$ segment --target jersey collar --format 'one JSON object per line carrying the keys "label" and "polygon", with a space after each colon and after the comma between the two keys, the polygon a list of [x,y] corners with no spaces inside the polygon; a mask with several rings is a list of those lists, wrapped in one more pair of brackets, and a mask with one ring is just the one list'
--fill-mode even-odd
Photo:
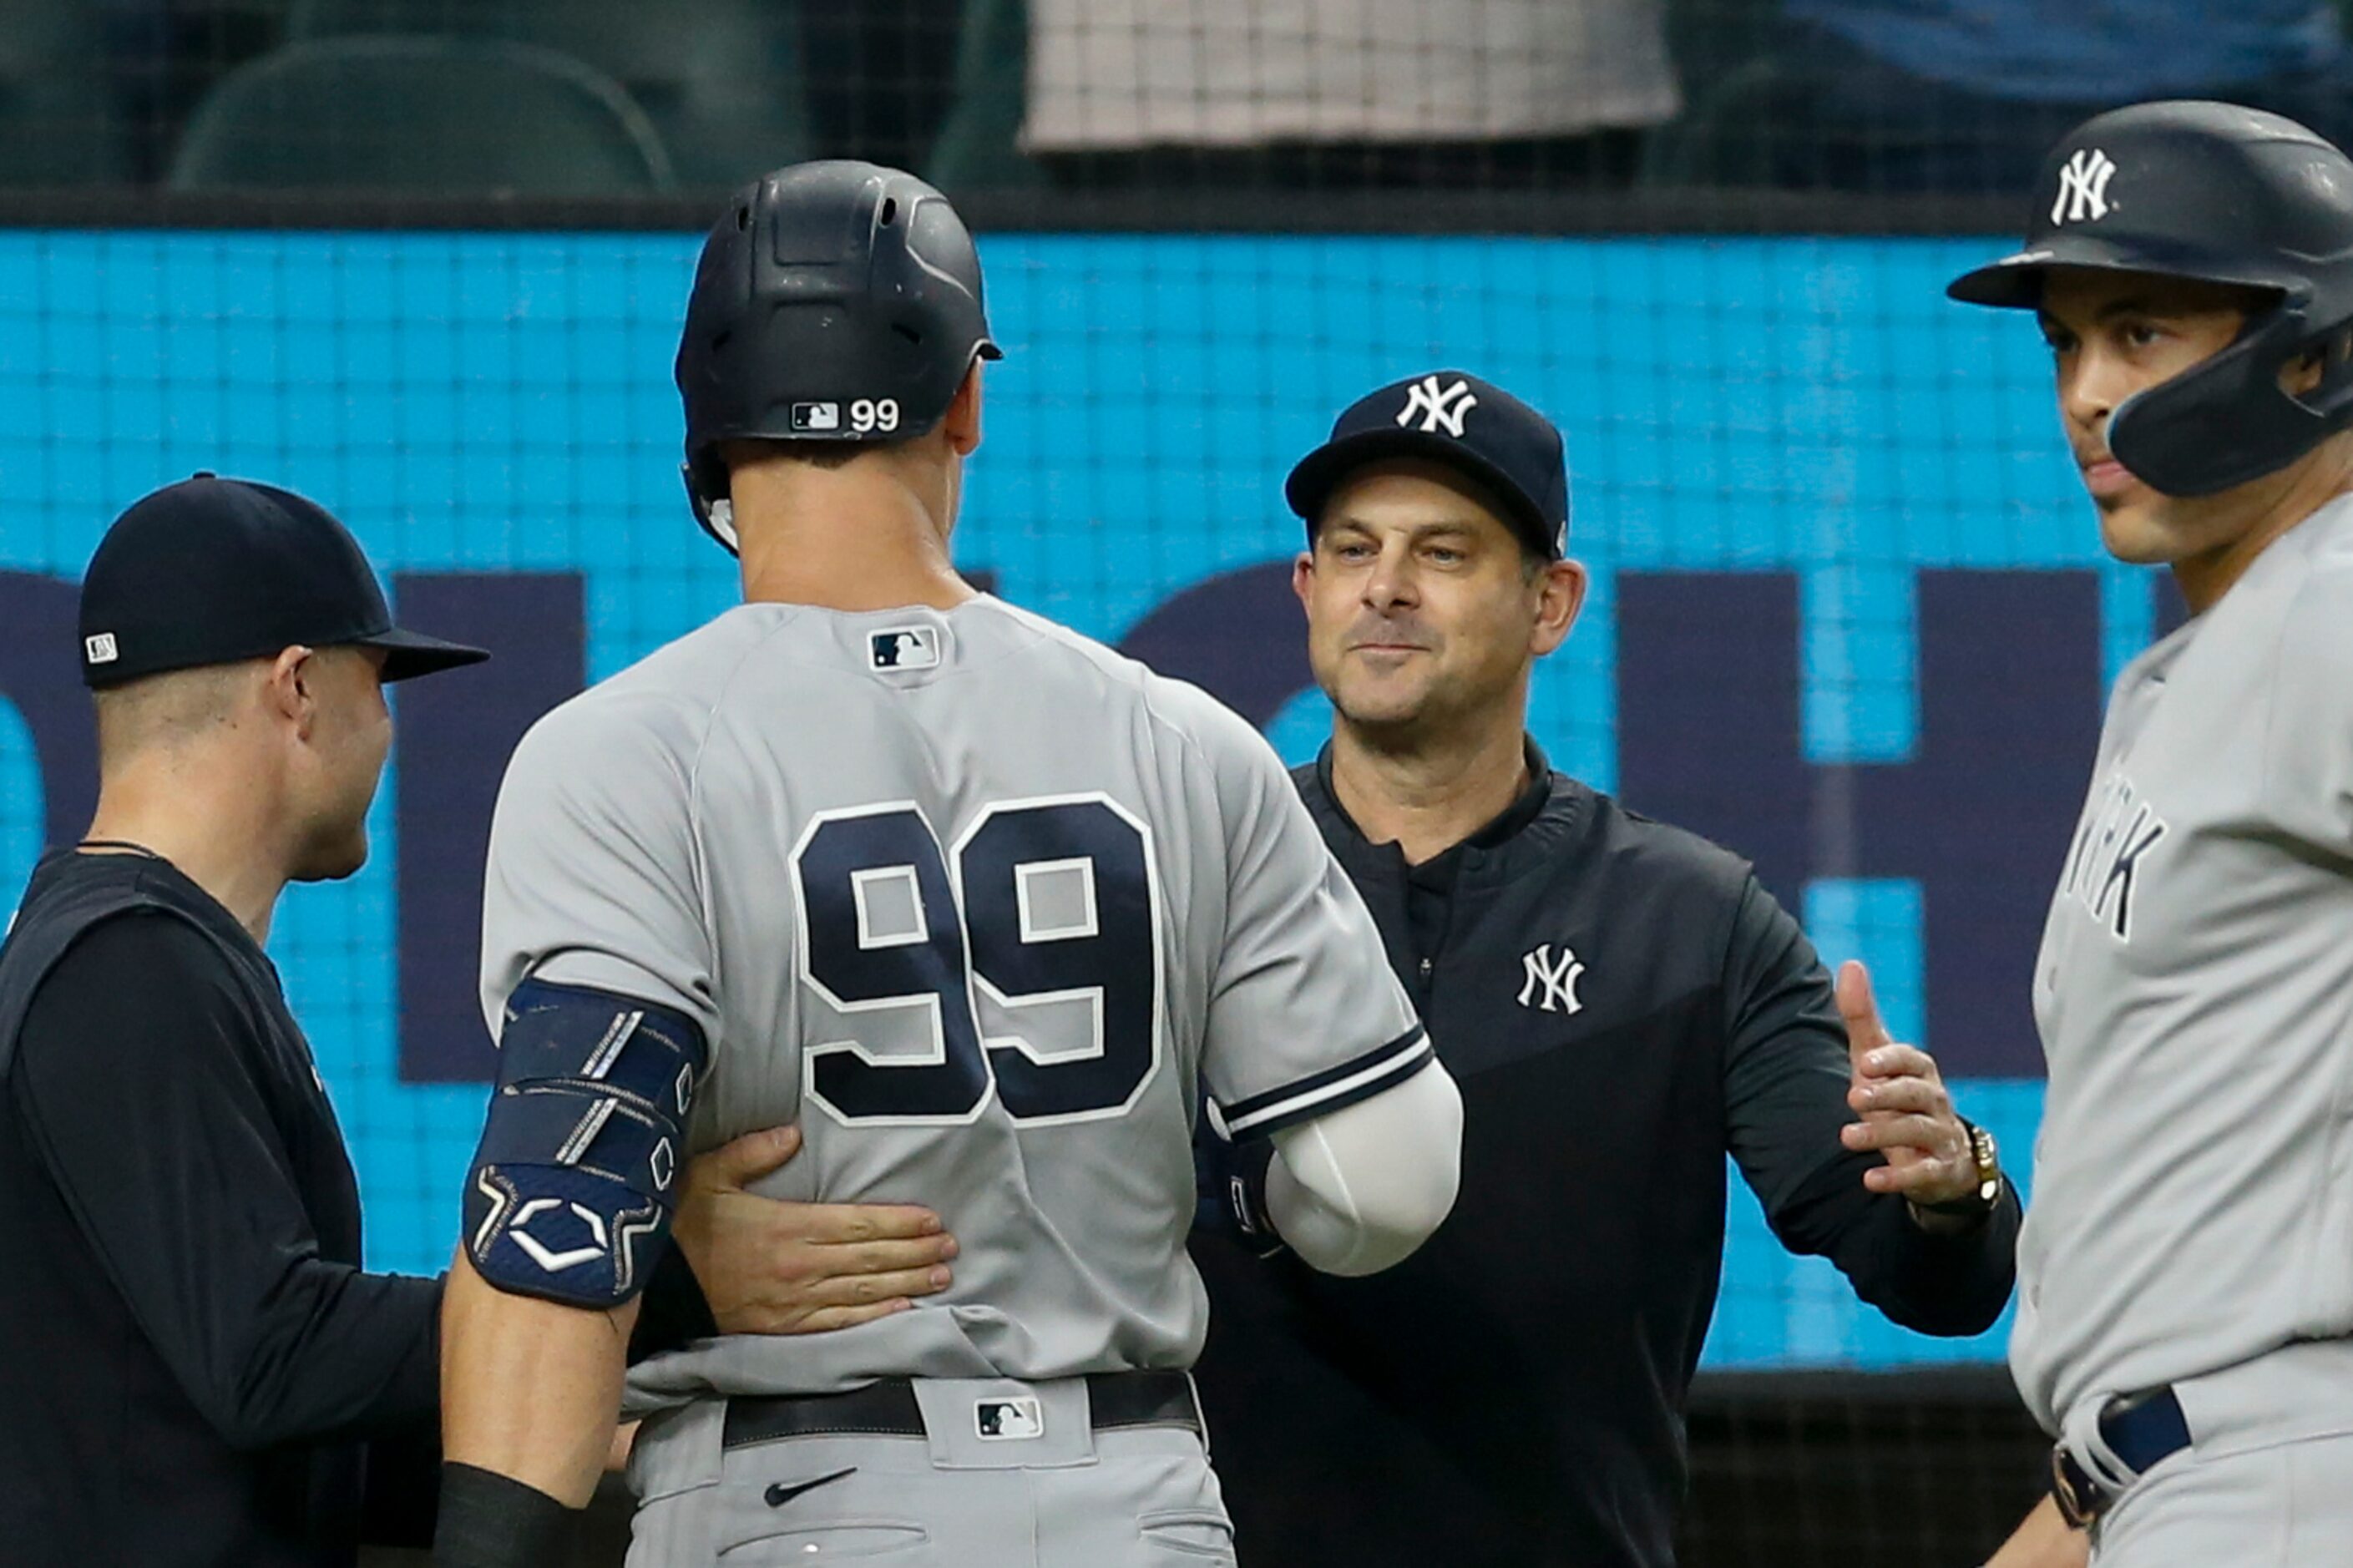
{"label": "jersey collar", "polygon": [[[1582,787],[1567,776],[1553,771],[1545,753],[1531,736],[1523,740],[1530,781],[1518,797],[1489,823],[1413,870],[1426,873],[1436,868],[1468,880],[1506,880],[1530,865],[1548,858],[1553,848],[1565,839],[1576,817]],[[1312,765],[1295,771],[1294,777],[1328,844],[1348,863],[1363,867],[1375,858],[1404,865],[1394,845],[1373,846],[1339,802],[1331,782],[1332,749],[1328,741]]]}

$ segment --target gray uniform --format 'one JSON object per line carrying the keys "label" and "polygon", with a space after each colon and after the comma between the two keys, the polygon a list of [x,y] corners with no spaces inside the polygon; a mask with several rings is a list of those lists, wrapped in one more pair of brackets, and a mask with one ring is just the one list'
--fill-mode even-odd
{"label": "gray uniform", "polygon": [[[525,975],[614,990],[683,1009],[706,1031],[712,1062],[691,1129],[698,1151],[757,1128],[798,1121],[805,1150],[762,1189],[776,1198],[920,1202],[937,1209],[962,1246],[950,1289],[907,1312],[819,1337],[709,1340],[633,1370],[632,1408],[673,1409],[701,1395],[833,1392],[890,1375],[1043,1385],[1048,1412],[1080,1373],[1189,1366],[1206,1331],[1205,1294],[1183,1248],[1196,1201],[1189,1137],[1200,1083],[1239,1130],[1262,1131],[1326,1112],[1410,1077],[1430,1055],[1361,901],[1329,857],[1277,758],[1253,729],[1209,698],[1037,617],[983,596],[945,614],[919,609],[851,615],[776,605],[743,605],[565,705],[534,726],[512,762],[492,828],[484,921],[483,1001],[491,1021]],[[637,1478],[648,1496],[724,1493],[708,1407],[657,1422],[641,1441]],[[1177,1480],[1145,1485],[1183,1518],[1216,1513],[1216,1493],[1196,1450]],[[714,1502],[660,1556],[682,1562],[729,1544]],[[901,1488],[856,1506],[915,1508]],[[1165,1449],[1169,1432],[1104,1435]],[[1118,1526],[1133,1546],[1149,1495]],[[959,1463],[1008,1466],[1002,1444]],[[937,1514],[900,1523],[940,1538]],[[830,1486],[797,1510],[854,1492]],[[1157,1448],[1139,1474],[1169,1471]],[[1049,1468],[1096,1461],[1058,1453]]]}
{"label": "gray uniform", "polygon": [[[2200,1464],[2293,1440],[2353,1431],[2353,500],[2337,500],[2274,542],[2216,605],[2131,662],[2112,695],[2089,799],[2051,906],[2033,986],[2050,1081],[2019,1266],[2021,1297],[2010,1362],[2029,1407],[2096,1473],[2129,1479],[2095,1435],[2098,1411],[2114,1395],[2175,1384]],[[2163,1488],[2136,1488],[2101,1526],[2108,1542],[2147,1528]],[[2189,1552],[2134,1561],[2222,1561]],[[2261,1562],[2242,1537],[2235,1563]]]}

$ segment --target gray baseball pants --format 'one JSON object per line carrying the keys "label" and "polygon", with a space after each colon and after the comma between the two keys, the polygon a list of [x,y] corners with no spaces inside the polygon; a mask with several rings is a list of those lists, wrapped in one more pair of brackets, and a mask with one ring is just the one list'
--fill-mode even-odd
{"label": "gray baseball pants", "polygon": [[2092,1568],[2313,1568],[2353,1563],[2353,1340],[2295,1343],[2252,1362],[2174,1384],[2192,1437],[2191,1446],[2160,1461],[2133,1481],[2094,1529]]}
{"label": "gray baseball pants", "polygon": [[789,1436],[726,1447],[724,1401],[711,1399],[649,1418],[634,1447],[629,1478],[639,1500],[627,1568],[808,1568],[835,1562],[900,1568],[1234,1568],[1231,1528],[1201,1439],[1177,1426],[1093,1430],[1082,1378],[1029,1384],[993,1380],[917,1380],[925,1436],[839,1434]]}

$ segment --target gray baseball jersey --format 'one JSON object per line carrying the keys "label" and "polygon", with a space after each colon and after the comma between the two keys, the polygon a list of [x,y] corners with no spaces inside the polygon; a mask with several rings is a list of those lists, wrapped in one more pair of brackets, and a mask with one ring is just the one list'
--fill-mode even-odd
{"label": "gray baseball jersey", "polygon": [[2090,795],[2052,901],[2033,984],[2050,1079],[2020,1258],[2021,1302],[2010,1362],[2022,1395],[2047,1429],[2073,1431],[2107,1398],[2234,1365],[2294,1340],[2353,1333],[2353,500],[2338,499],[2271,545],[2219,603],[2137,658],[2121,674],[2108,709]]}
{"label": "gray baseball jersey", "polygon": [[1331,859],[1277,757],[1253,728],[1203,693],[991,597],[953,609],[849,614],[770,604],[743,605],[557,709],[532,730],[511,762],[491,830],[484,920],[483,1001],[495,1030],[504,1001],[526,975],[615,990],[685,1010],[705,1030],[712,1058],[690,1132],[699,1150],[761,1127],[799,1121],[805,1150],[761,1190],[778,1198],[924,1203],[939,1211],[962,1247],[950,1289],[911,1310],[838,1333],[802,1339],[723,1338],[650,1361],[632,1373],[633,1408],[700,1394],[824,1392],[888,1374],[1031,1379],[1191,1363],[1205,1331],[1205,1296],[1183,1247],[1196,1204],[1190,1134],[1201,1084],[1238,1131],[1266,1132],[1379,1091],[1420,1069],[1432,1057],[1359,898]]}

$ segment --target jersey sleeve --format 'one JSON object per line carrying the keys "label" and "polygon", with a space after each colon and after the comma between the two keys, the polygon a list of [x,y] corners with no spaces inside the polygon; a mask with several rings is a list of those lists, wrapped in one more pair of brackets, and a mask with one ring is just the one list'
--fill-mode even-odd
{"label": "jersey sleeve", "polygon": [[2263,804],[2272,819],[2299,839],[2319,846],[2337,859],[2353,858],[2353,571],[2339,568],[2316,572],[2300,591],[2283,625],[2265,743]]}
{"label": "jersey sleeve", "polygon": [[485,878],[480,996],[492,1036],[500,1036],[506,1000],[526,977],[602,989],[677,1008],[693,1019],[715,1051],[720,1037],[714,950],[705,910],[703,865],[694,812],[692,735],[659,702],[597,691],[548,714],[526,735],[509,764],[494,814]]}
{"label": "jersey sleeve", "polygon": [[1262,1137],[1381,1092],[1430,1064],[1433,1052],[1406,994],[1389,967],[1377,928],[1356,889],[1327,849],[1275,753],[1257,732],[1229,713],[1229,731],[1212,734],[1228,870],[1227,922],[1209,1000],[1203,1062],[1204,1080],[1225,1131],[1237,1140]]}

